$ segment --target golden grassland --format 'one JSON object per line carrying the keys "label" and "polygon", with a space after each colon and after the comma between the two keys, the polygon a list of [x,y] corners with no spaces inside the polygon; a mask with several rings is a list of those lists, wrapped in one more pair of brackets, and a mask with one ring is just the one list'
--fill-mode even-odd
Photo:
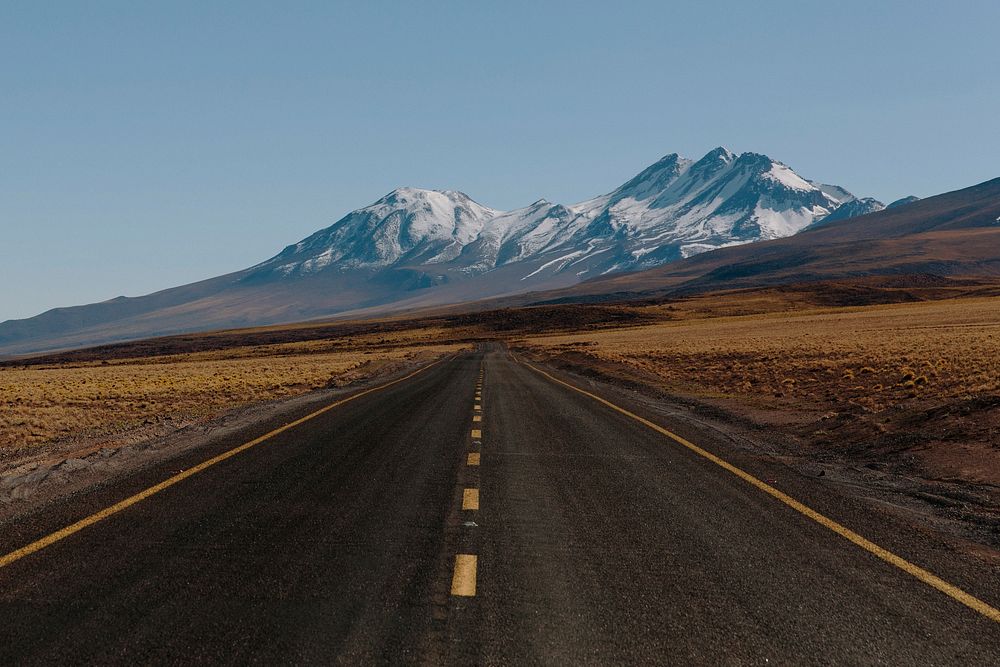
{"label": "golden grassland", "polygon": [[[623,366],[675,389],[713,397],[754,398],[783,405],[798,402],[831,408],[848,403],[875,413],[906,402],[963,398],[1000,393],[1000,298],[984,298],[743,315],[708,316],[708,300],[678,311],[676,320],[624,329],[526,337],[518,343],[540,354]],[[730,310],[755,307],[753,303],[728,302]]]}
{"label": "golden grassland", "polygon": [[341,386],[410,364],[428,360],[463,348],[461,344],[433,344],[442,334],[433,328],[413,331],[353,337],[349,340],[321,340],[275,345],[256,345],[217,351],[99,362],[0,368],[0,450],[25,449],[72,436],[110,437],[152,424],[198,420],[257,402],[290,397],[318,389]]}
{"label": "golden grassland", "polygon": [[[823,306],[831,291],[771,290],[715,294],[656,304],[623,304],[615,306],[559,306],[469,314],[453,319],[432,319],[401,323],[351,323],[343,329],[274,329],[310,337],[289,342],[268,342],[269,329],[227,332],[121,346],[99,354],[59,355],[0,367],[0,454],[45,449],[45,444],[85,441],[115,444],[166,432],[181,424],[207,420],[235,408],[357,382],[471,346],[471,341],[500,338],[535,355],[595,369],[614,369],[614,374],[677,392],[761,411],[782,423],[805,423],[827,413],[869,416],[869,426],[882,430],[887,414],[898,415],[981,397],[1000,397],[1000,297],[952,298],[890,305]],[[979,427],[978,441],[988,449],[1000,422],[1000,410],[997,415],[960,418]],[[226,339],[219,346],[202,345],[215,337]]]}

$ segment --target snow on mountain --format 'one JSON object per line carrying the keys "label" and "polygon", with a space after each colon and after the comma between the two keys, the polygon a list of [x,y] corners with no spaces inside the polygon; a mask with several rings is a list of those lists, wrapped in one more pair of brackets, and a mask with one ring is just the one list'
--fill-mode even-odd
{"label": "snow on mountain", "polygon": [[428,190],[413,188],[398,188],[368,207],[354,211],[334,224],[287,248],[274,258],[254,268],[257,275],[262,271],[275,271],[284,275],[313,273],[327,268],[352,269],[375,269],[400,264],[434,264],[452,260],[481,235],[487,222],[498,216],[500,212],[480,205],[461,192]]}
{"label": "snow on mountain", "polygon": [[846,203],[855,199],[854,195],[849,192],[845,189],[839,186],[819,183],[813,181],[809,181],[811,185],[815,186],[827,195],[833,200],[838,202],[841,204]]}
{"label": "snow on mountain", "polygon": [[[801,179],[788,166],[752,152],[738,155],[720,147],[695,162],[670,154],[610,193],[568,207],[541,199],[524,208],[503,212],[480,205],[459,192],[404,188],[393,192],[251,268],[149,294],[48,311],[32,318],[0,323],[0,354],[20,354],[205,330],[268,325],[335,317],[364,318],[503,297],[490,303],[527,303],[576,295],[609,295],[633,292],[655,294],[657,290],[734,288],[814,276],[837,276],[845,273],[925,273],[945,270],[946,275],[987,275],[998,270],[994,247],[982,240],[982,228],[1000,223],[1000,179],[902,207],[902,211],[869,215],[862,224],[836,224],[768,245],[767,250],[725,248],[790,234],[839,209],[841,215],[873,204],[839,188]],[[606,274],[655,266],[714,249],[718,251],[651,272],[606,277],[571,292],[551,292]],[[514,297],[535,290],[546,295]],[[850,267],[839,260],[851,255]]]}
{"label": "snow on mountain", "polygon": [[537,281],[570,271],[580,279],[605,273],[646,268],[716,248],[789,236],[847,206],[874,200],[859,200],[842,188],[804,180],[788,166],[757,153],[735,154],[720,146],[695,162],[675,154],[667,155],[612,192],[568,207],[542,200],[521,209],[500,211],[481,205],[461,192],[398,188],[370,206],[355,211],[253,269],[245,280],[259,279],[263,275],[291,276],[330,271],[402,269],[433,272],[441,280],[454,280],[524,263],[521,280]]}
{"label": "snow on mountain", "polygon": [[840,220],[843,220],[880,211],[887,207],[881,202],[872,198],[862,198],[860,199],[853,199],[841,205],[828,215],[820,219],[813,223],[812,227],[816,227]]}
{"label": "snow on mountain", "polygon": [[[674,154],[668,155],[611,193],[568,207],[577,217],[564,224],[563,239],[540,248],[546,251],[576,252],[572,266],[585,268],[590,275],[645,268],[720,247],[787,236],[795,233],[837,208],[842,203],[799,176],[790,168],[763,155],[752,153],[737,155],[720,146],[695,162]],[[852,196],[840,189],[841,196]]]}

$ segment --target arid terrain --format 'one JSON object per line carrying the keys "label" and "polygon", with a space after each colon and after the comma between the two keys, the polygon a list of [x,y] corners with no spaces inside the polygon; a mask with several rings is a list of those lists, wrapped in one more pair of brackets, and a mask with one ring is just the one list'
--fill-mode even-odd
{"label": "arid terrain", "polygon": [[96,447],[109,448],[212,419],[228,411],[298,396],[309,392],[351,385],[440,357],[462,348],[461,344],[435,344],[441,332],[430,328],[411,330],[403,334],[362,335],[343,340],[240,345],[207,351],[101,359],[47,358],[15,366],[0,367],[0,461],[19,460],[34,453]]}
{"label": "arid terrain", "polygon": [[213,424],[223,416],[300,397],[369,383],[469,347],[475,341],[494,339],[509,331],[540,331],[550,324],[553,330],[573,331],[595,326],[613,326],[650,321],[635,309],[611,306],[590,306],[575,308],[559,307],[404,320],[307,324],[226,331],[161,338],[0,361],[0,472],[37,460],[81,456],[163,437],[186,427]]}
{"label": "arid terrain", "polygon": [[[617,367],[658,386],[722,403],[778,424],[806,423],[818,416],[827,426],[813,434],[817,440],[839,445],[837,431],[848,427],[851,441],[861,438],[863,429],[873,439],[922,415],[926,420],[924,428],[943,437],[957,435],[956,427],[963,423],[962,438],[945,452],[921,446],[916,455],[948,476],[1000,484],[1000,469],[993,460],[1000,452],[995,430],[1000,404],[1000,298],[909,304],[683,320],[618,330],[523,338],[520,344],[538,355],[596,367]],[[952,406],[953,412],[941,412],[942,406]],[[956,422],[941,430],[944,422]]]}
{"label": "arid terrain", "polygon": [[145,340],[0,363],[0,467],[24,471],[25,462],[73,458],[165,437],[192,426],[215,424],[222,417],[374,381],[484,341],[499,340],[532,359],[658,399],[689,401],[720,416],[721,424],[738,424],[768,435],[767,451],[821,474],[915,499],[947,520],[972,525],[972,537],[995,530],[1000,516],[1000,301],[995,284],[922,277],[903,280],[880,278],[736,291],[670,300],[593,305],[565,304],[365,322],[322,323],[228,331]]}
{"label": "arid terrain", "polygon": [[[45,571],[21,578],[28,598],[88,600],[79,583],[130,601],[151,579],[135,562],[165,564],[167,581],[218,580],[264,570],[319,583],[335,570],[349,586],[385,592],[407,590],[393,578],[417,569],[445,596],[488,597],[523,568],[529,591],[545,590],[554,578],[536,563],[569,560],[557,590],[545,593],[559,611],[625,590],[623,606],[666,584],[695,609],[706,600],[706,572],[753,573],[728,591],[767,606],[760,619],[790,614],[789,628],[809,606],[790,601],[789,572],[822,610],[848,608],[860,589],[881,611],[886,591],[916,591],[891,609],[941,609],[945,599],[924,584],[936,575],[988,614],[1000,565],[1000,299],[993,284],[919,276],[803,284],[658,300],[413,314],[407,319],[312,323],[159,338],[0,362],[0,519],[14,566],[46,562],[33,553],[72,553],[88,572],[51,583]],[[465,548],[489,565],[472,584]],[[912,569],[883,566],[874,556],[882,548]],[[71,532],[49,550],[43,537],[67,526]],[[608,623],[646,617],[611,609]],[[509,617],[534,620],[531,601]],[[192,627],[210,627],[214,613],[194,618]],[[986,646],[968,621],[955,625]],[[862,635],[883,619],[858,621]],[[191,534],[211,546],[188,546]],[[595,557],[608,563],[589,575]],[[8,634],[34,631],[25,623]]]}

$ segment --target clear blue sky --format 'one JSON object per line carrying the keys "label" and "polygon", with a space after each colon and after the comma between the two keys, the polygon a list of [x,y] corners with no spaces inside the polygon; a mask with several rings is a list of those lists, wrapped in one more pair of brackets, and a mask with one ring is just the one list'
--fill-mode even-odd
{"label": "clear blue sky", "polygon": [[767,153],[805,175],[887,201],[910,193],[925,196],[1000,177],[1000,2],[977,2],[564,2],[52,2],[7,0],[0,5],[0,273],[0,319],[29,316],[49,308],[148,292],[247,267],[400,185],[459,189],[490,207],[515,208],[542,197],[569,204],[609,190],[668,152],[697,157],[717,145]]}

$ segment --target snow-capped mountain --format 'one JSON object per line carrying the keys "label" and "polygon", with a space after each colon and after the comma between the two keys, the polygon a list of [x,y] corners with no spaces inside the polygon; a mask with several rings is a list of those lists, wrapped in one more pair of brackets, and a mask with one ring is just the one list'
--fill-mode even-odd
{"label": "snow-capped mountain", "polygon": [[755,152],[738,155],[719,147],[695,162],[671,153],[612,192],[568,207],[542,199],[524,208],[503,212],[480,205],[461,192],[400,188],[370,206],[359,209],[251,270],[249,280],[258,280],[264,274],[290,276],[325,271],[419,269],[436,276],[429,284],[488,272],[517,263],[525,264],[521,279],[535,282],[549,275],[571,272],[579,279],[610,272],[645,268],[720,247],[788,236],[839,211],[844,218],[873,200],[859,200],[841,187],[811,183],[780,162]]}
{"label": "snow-capped mountain", "polygon": [[493,210],[456,191],[400,188],[249,269],[149,295],[50,311],[30,319],[0,323],[0,352],[20,352],[214,328],[268,324],[339,315],[360,316],[563,287],[606,274],[650,268],[717,248],[786,237],[836,212],[849,213],[859,200],[841,187],[804,180],[789,167],[766,156],[717,148],[696,161],[671,153],[609,193],[570,206],[542,200],[512,211]]}
{"label": "snow-capped mountain", "polygon": [[399,188],[371,205],[350,213],[333,225],[289,247],[263,265],[285,275],[317,272],[330,267],[340,269],[379,268],[400,264],[431,264],[447,262],[456,258],[464,248],[479,237],[489,221],[498,217],[501,212],[482,206],[461,192]]}

